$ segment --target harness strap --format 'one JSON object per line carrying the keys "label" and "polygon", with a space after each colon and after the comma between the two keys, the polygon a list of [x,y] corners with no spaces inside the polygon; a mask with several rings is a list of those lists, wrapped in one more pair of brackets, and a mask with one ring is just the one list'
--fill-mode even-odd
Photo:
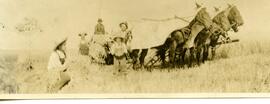
{"label": "harness strap", "polygon": [[185,27],[186,28],[183,28],[179,31],[181,32],[184,39],[184,43],[185,42],[187,41],[191,31],[190,29]]}

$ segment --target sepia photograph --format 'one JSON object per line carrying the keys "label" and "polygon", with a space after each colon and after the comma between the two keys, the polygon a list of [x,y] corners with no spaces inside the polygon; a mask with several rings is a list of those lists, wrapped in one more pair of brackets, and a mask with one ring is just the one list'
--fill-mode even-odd
{"label": "sepia photograph", "polygon": [[264,0],[150,0],[0,0],[0,99],[62,98],[180,98],[209,97],[270,97],[270,13],[270,0]]}

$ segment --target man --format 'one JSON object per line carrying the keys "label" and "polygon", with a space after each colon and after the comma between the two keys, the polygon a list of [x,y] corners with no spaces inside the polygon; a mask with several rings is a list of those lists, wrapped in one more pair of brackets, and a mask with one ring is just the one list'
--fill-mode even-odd
{"label": "man", "polygon": [[105,28],[103,24],[102,25],[103,20],[100,18],[98,19],[98,23],[95,27],[95,31],[94,34],[97,35],[104,35],[105,33]]}
{"label": "man", "polygon": [[131,51],[131,49],[130,44],[132,39],[132,35],[131,30],[129,30],[127,22],[123,22],[119,24],[120,30],[121,31],[117,34],[120,35],[123,39],[124,37],[124,43],[125,43],[127,48],[130,53]]}

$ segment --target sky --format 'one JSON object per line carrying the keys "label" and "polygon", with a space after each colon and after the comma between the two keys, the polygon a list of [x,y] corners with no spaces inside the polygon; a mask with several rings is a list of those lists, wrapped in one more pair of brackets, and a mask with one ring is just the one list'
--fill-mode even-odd
{"label": "sky", "polygon": [[[0,0],[0,23],[6,27],[1,29],[0,30],[0,35],[1,39],[0,44],[0,49],[43,49],[50,50],[54,46],[54,42],[60,38],[66,36],[70,37],[70,42],[69,47],[72,48],[77,47],[79,43],[78,33],[87,33],[92,35],[96,22],[99,17],[103,18],[105,27],[107,32],[111,33],[118,30],[118,24],[123,21],[132,21],[144,18],[162,19],[172,17],[175,15],[182,17],[192,16],[196,13],[195,4],[195,0],[4,0]],[[270,0],[257,0],[259,1],[251,0],[196,0],[199,3],[205,6],[212,17],[215,15],[213,7],[215,6],[221,8],[221,10],[227,7],[227,3],[231,3],[237,6],[243,16],[245,24],[242,26],[237,34],[246,39],[254,38],[263,39],[270,39],[268,34],[270,33],[270,20],[269,22],[270,14]],[[15,27],[19,24],[24,22],[24,18],[33,18],[37,20],[39,27],[44,31],[42,32],[20,33],[15,31]]]}

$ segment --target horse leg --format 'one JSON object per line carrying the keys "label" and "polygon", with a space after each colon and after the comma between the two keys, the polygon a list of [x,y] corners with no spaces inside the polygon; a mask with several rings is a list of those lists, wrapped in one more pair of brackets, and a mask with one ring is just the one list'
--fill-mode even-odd
{"label": "horse leg", "polygon": [[167,64],[166,59],[167,56],[166,55],[168,49],[170,52],[170,46],[173,41],[173,39],[169,38],[167,38],[165,42],[158,51],[159,56],[160,56],[162,63],[162,67],[166,68],[164,67],[168,66],[165,64]]}
{"label": "horse leg", "polygon": [[143,69],[144,67],[144,60],[148,52],[148,49],[142,49],[142,50],[141,54],[139,58],[140,62],[140,65]]}
{"label": "horse leg", "polygon": [[188,48],[186,49],[185,50],[184,57],[184,61],[187,66],[190,67],[190,57],[191,57],[190,53],[190,49]]}
{"label": "horse leg", "polygon": [[201,61],[201,57],[202,47],[198,47],[197,50],[196,54],[197,64],[200,65]]}
{"label": "horse leg", "polygon": [[209,53],[209,45],[205,45],[204,47],[203,54],[203,61],[202,59],[203,63],[208,59]]}
{"label": "horse leg", "polygon": [[137,66],[138,58],[139,49],[136,49],[132,50],[130,58],[131,57],[133,61],[133,64],[132,62],[133,65],[133,69],[136,70],[137,70]]}
{"label": "horse leg", "polygon": [[190,65],[191,67],[195,66],[194,60],[195,62],[196,60],[196,54],[195,56],[196,52],[196,50],[193,46],[191,49],[190,47]]}
{"label": "horse leg", "polygon": [[171,45],[170,44],[169,56],[170,64],[173,68],[175,65],[175,53],[177,45],[176,41],[173,41]]}
{"label": "horse leg", "polygon": [[162,67],[165,67],[166,63],[165,61],[166,55],[166,50],[164,49],[162,49],[160,53],[160,58],[162,62]]}
{"label": "horse leg", "polygon": [[216,53],[216,48],[214,47],[211,48],[212,56],[212,61],[215,57]]}
{"label": "horse leg", "polygon": [[183,49],[183,53],[181,53],[181,67],[185,67],[183,66],[187,63],[185,63],[185,58],[187,49]]}

